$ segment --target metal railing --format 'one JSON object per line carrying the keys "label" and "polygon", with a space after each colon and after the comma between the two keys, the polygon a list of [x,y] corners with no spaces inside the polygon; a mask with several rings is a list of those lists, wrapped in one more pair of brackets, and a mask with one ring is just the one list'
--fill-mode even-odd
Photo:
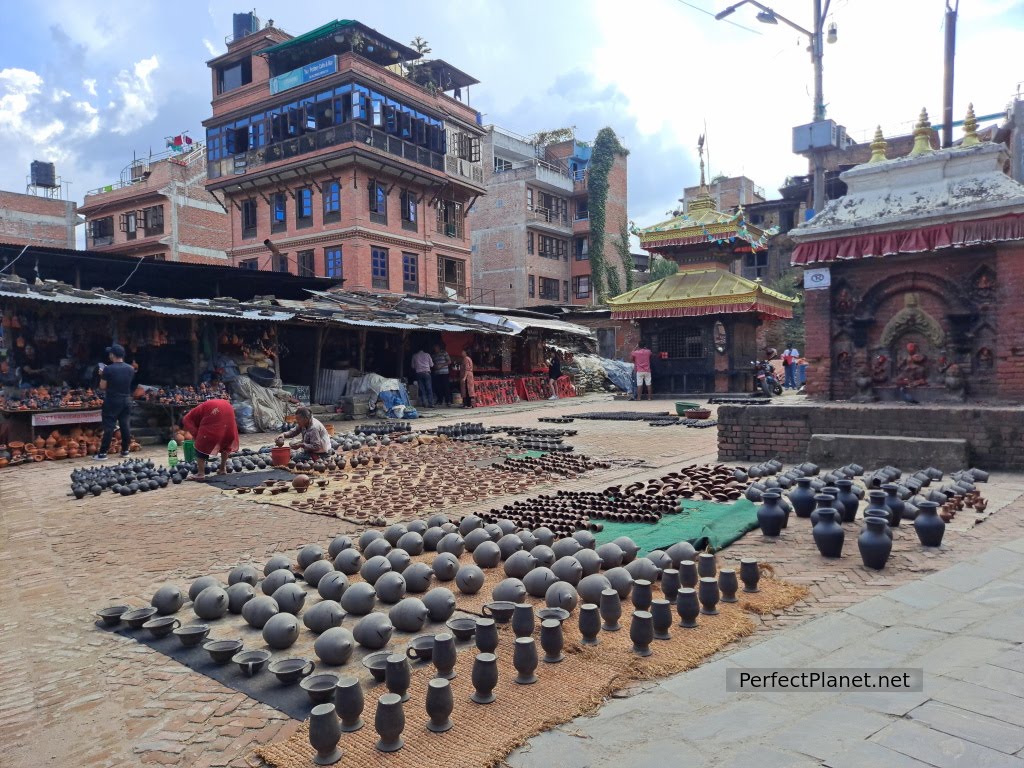
{"label": "metal railing", "polygon": [[540,221],[558,226],[566,227],[570,226],[567,215],[559,215],[547,208],[542,208],[536,207],[527,212],[527,219],[535,221]]}

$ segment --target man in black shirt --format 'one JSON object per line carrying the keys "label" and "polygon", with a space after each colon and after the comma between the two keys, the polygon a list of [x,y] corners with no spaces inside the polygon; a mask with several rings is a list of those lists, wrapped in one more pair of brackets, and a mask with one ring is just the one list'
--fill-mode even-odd
{"label": "man in black shirt", "polygon": [[101,370],[100,388],[106,393],[102,410],[102,420],[104,431],[99,452],[93,457],[97,460],[106,460],[116,425],[120,427],[122,458],[128,458],[131,441],[130,426],[130,412],[132,401],[132,381],[136,372],[133,367],[124,362],[125,350],[121,345],[116,344],[106,349],[112,362]]}
{"label": "man in black shirt", "polygon": [[561,361],[558,352],[555,350],[550,361],[548,371],[548,377],[550,389],[550,395],[549,400],[555,400],[559,399],[557,393],[556,385],[557,381],[562,375],[561,368]]}

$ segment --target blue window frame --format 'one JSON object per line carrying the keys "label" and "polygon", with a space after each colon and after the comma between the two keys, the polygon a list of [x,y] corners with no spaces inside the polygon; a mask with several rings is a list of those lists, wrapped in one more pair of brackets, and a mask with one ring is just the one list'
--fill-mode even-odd
{"label": "blue window frame", "polygon": [[324,220],[325,223],[340,220],[340,183],[331,181],[324,184],[322,189]]}
{"label": "blue window frame", "polygon": [[299,222],[311,221],[312,217],[312,190],[308,187],[304,187],[297,190],[296,199],[296,217]]}
{"label": "blue window frame", "polygon": [[343,254],[341,245],[336,247],[325,249],[325,264],[326,276],[329,278],[343,278]]}
{"label": "blue window frame", "polygon": [[372,283],[374,288],[389,289],[388,260],[389,253],[387,249],[379,248],[371,248],[371,255]]}
{"label": "blue window frame", "polygon": [[280,232],[287,229],[287,197],[286,193],[275,193],[272,199],[273,203],[271,228],[272,232]]}

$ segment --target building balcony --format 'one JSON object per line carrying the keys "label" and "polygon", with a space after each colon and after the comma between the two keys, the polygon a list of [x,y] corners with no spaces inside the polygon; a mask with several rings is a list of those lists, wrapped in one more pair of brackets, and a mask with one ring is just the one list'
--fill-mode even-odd
{"label": "building balcony", "polygon": [[564,237],[572,232],[572,226],[566,216],[556,214],[549,209],[541,208],[535,208],[526,212],[526,220],[527,226],[546,232]]}
{"label": "building balcony", "polygon": [[562,195],[570,194],[573,190],[572,181],[567,172],[554,165],[538,159],[532,159],[527,161],[513,162],[511,166],[503,170],[495,169],[492,178],[494,182],[521,181],[532,182],[537,186],[547,191]]}
{"label": "building balcony", "polygon": [[572,174],[573,182],[573,195],[584,195],[588,193],[588,178],[586,170],[579,170]]}

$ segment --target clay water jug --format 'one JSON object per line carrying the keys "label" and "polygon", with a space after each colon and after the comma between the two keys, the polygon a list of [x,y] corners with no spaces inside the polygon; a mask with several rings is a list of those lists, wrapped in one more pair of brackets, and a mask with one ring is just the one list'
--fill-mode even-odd
{"label": "clay water jug", "polygon": [[853,481],[848,479],[841,479],[836,481],[836,485],[839,489],[839,494],[837,500],[838,522],[843,523],[850,523],[855,520],[859,505],[859,498],[853,491]]}
{"label": "clay water jug", "polygon": [[892,549],[893,544],[892,540],[886,533],[887,524],[883,518],[874,516],[865,518],[865,527],[858,538],[858,546],[864,565],[869,568],[880,570],[884,568]]}
{"label": "clay water jug", "polygon": [[776,492],[765,492],[763,496],[763,502],[756,512],[758,524],[763,535],[767,537],[779,537],[786,515],[779,503],[780,494]]}
{"label": "clay water jug", "polygon": [[917,535],[921,544],[928,547],[937,547],[941,545],[946,525],[944,521],[937,515],[938,504],[930,501],[925,501],[918,504],[919,512],[913,523]]}
{"label": "clay water jug", "polygon": [[841,557],[845,534],[841,525],[837,522],[838,512],[833,509],[818,509],[818,515],[819,519],[812,529],[813,538],[818,549],[822,556],[830,558],[837,558]]}
{"label": "clay water jug", "polygon": [[811,478],[799,478],[796,482],[797,487],[789,491],[788,497],[795,513],[797,517],[806,518],[810,516],[815,507],[814,492],[811,488]]}

